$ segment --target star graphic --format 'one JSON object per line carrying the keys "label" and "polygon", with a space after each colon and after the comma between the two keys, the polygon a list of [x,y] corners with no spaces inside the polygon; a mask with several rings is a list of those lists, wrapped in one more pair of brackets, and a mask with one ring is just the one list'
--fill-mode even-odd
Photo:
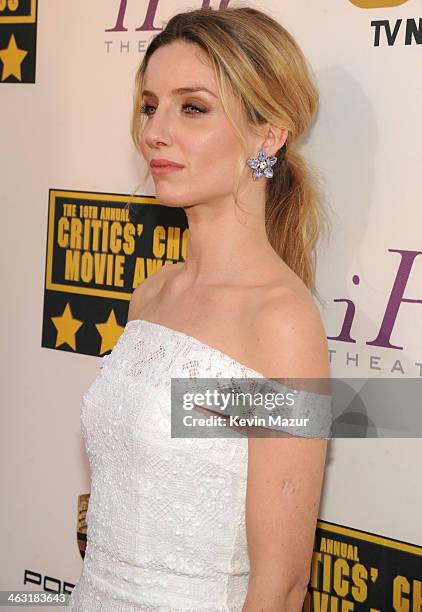
{"label": "star graphic", "polygon": [[3,64],[3,68],[1,80],[3,81],[13,74],[20,82],[22,80],[21,75],[21,65],[28,52],[22,49],[18,48],[16,42],[14,34],[12,34],[9,40],[9,46],[0,50],[0,59]]}
{"label": "star graphic", "polygon": [[120,326],[117,322],[115,314],[113,309],[112,309],[105,323],[99,323],[95,324],[95,328],[96,327],[101,337],[101,342],[100,355],[112,349],[116,343],[123,331],[125,327]]}
{"label": "star graphic", "polygon": [[76,333],[83,324],[83,322],[76,319],[72,315],[69,303],[67,303],[62,315],[50,318],[58,331],[56,339],[55,348],[66,343],[76,352]]}

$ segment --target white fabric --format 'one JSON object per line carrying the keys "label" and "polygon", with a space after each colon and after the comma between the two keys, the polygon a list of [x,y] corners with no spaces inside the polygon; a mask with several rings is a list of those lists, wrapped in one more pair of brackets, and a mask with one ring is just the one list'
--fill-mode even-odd
{"label": "white fabric", "polygon": [[81,413],[81,427],[91,468],[91,491],[87,516],[87,544],[82,573],[72,593],[67,611],[88,612],[99,610],[110,612],[241,612],[247,591],[249,567],[245,526],[245,503],[248,449],[247,438],[172,438],[170,434],[170,399],[171,377],[265,377],[191,336],[159,324],[143,320],[133,320],[128,323],[110,355],[100,358],[101,371],[83,398]]}

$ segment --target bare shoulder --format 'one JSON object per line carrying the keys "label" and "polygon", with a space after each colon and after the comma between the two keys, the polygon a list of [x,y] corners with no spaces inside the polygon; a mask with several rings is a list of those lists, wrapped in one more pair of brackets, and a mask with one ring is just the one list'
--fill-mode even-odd
{"label": "bare shoulder", "polygon": [[[246,505],[246,526],[251,572],[250,588],[247,599],[248,609],[254,609],[264,594],[283,598],[287,592],[296,600],[286,603],[282,609],[299,609],[303,602],[309,580],[314,538],[324,474],[327,445],[327,439],[309,439],[288,434],[284,437],[249,437],[248,442],[248,471]],[[293,282],[270,291],[254,316],[253,334],[256,358],[261,364],[259,371],[269,378],[329,378],[328,349],[324,326],[317,306],[311,293],[299,283]],[[289,529],[280,529],[279,525],[288,525]]]}
{"label": "bare shoulder", "polygon": [[310,291],[304,285],[298,284],[292,286],[275,288],[261,306],[254,318],[252,334],[254,345],[255,360],[260,362],[261,371],[268,377],[307,378],[329,378],[328,346],[324,325],[318,308]]}
{"label": "bare shoulder", "polygon": [[143,305],[159,292],[164,283],[184,262],[179,263],[175,264],[164,265],[140,283],[134,290],[131,296],[128,313],[128,321],[137,318],[137,314]]}

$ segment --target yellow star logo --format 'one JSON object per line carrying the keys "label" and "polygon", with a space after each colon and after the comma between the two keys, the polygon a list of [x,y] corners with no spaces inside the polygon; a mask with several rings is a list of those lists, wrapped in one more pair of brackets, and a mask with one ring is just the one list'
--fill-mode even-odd
{"label": "yellow star logo", "polygon": [[0,59],[3,64],[3,68],[1,80],[3,81],[12,75],[16,77],[21,82],[21,64],[28,53],[29,52],[18,48],[16,42],[14,34],[12,34],[9,40],[8,47],[0,50]]}
{"label": "yellow star logo", "polygon": [[66,343],[76,352],[76,333],[84,322],[74,319],[68,302],[61,316],[54,317],[50,318],[58,331],[56,339],[55,348]]}
{"label": "yellow star logo", "polygon": [[118,325],[115,315],[114,310],[111,310],[109,317],[105,323],[99,323],[95,325],[101,337],[101,342],[100,355],[112,349],[118,340],[124,329],[124,327]]}

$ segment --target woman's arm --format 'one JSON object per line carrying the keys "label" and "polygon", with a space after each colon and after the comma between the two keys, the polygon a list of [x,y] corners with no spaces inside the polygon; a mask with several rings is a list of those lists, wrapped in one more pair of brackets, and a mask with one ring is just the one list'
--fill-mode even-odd
{"label": "woman's arm", "polygon": [[[247,595],[242,612],[301,612],[310,575],[314,539],[326,458],[327,440],[295,437],[249,438],[248,442],[248,476],[246,502],[246,526],[250,564],[251,569]],[[261,318],[260,328],[255,330],[262,357],[261,371],[269,378],[329,378],[328,350],[325,331],[316,305],[306,300],[298,303],[293,300],[290,306],[280,306],[280,302]]]}

